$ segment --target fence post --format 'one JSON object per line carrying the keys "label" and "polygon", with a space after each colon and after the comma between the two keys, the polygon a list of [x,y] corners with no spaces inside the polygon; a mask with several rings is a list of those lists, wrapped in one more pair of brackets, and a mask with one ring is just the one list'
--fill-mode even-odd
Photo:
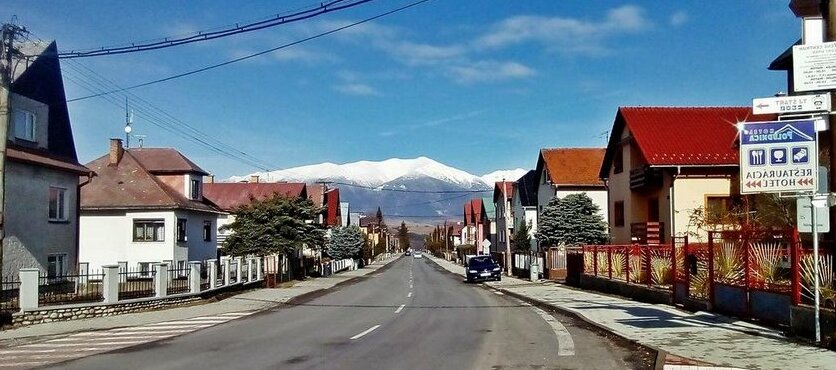
{"label": "fence post", "polygon": [[715,305],[715,301],[714,292],[715,288],[714,279],[714,231],[709,231],[708,236],[708,274],[709,292],[708,290],[709,297],[709,301],[711,305],[711,309],[714,309]]}
{"label": "fence post", "polygon": [[102,290],[104,303],[115,303],[119,301],[120,269],[120,265],[106,265],[102,266],[103,271]]}
{"label": "fence post", "polygon": [[593,249],[593,260],[594,276],[598,277],[598,246],[594,244]]}
{"label": "fence post", "polygon": [[189,261],[190,269],[189,275],[190,293],[199,293],[201,286],[201,278],[200,274],[201,270],[201,262],[197,261]]}
{"label": "fence post", "polygon": [[262,266],[263,260],[264,257],[257,257],[256,260],[256,280],[258,281],[263,280],[263,270]]}
{"label": "fence post", "polygon": [[242,257],[238,256],[240,257],[235,257],[236,265],[236,283],[238,283],[242,282]]}
{"label": "fence post", "polygon": [[39,297],[39,286],[40,270],[37,268],[21,268],[19,271],[20,284],[19,291],[19,307],[21,311],[38,309]]}
{"label": "fence post", "polygon": [[223,267],[223,285],[227,287],[230,283],[231,273],[230,268],[231,270],[230,260],[228,257],[224,259],[222,259]]}
{"label": "fence post", "polygon": [[628,285],[631,281],[630,276],[631,255],[631,251],[630,247],[624,248],[625,252],[625,280]]}
{"label": "fence post", "polygon": [[608,277],[611,281],[612,279],[612,248],[611,246],[607,248],[607,259]]}
{"label": "fence post", "polygon": [[209,289],[215,289],[217,286],[217,259],[210,259],[206,261],[208,267],[207,271],[209,284]]}
{"label": "fence post", "polygon": [[80,262],[78,265],[78,279],[76,280],[75,289],[76,293],[86,292],[89,285],[89,263],[84,262]]}
{"label": "fence post", "polygon": [[671,243],[671,260],[672,264],[671,267],[671,284],[672,300],[676,303],[676,293],[677,271],[676,246],[676,238],[672,236]]}
{"label": "fence post", "polygon": [[167,296],[168,278],[168,269],[169,265],[166,263],[158,263],[154,264],[155,270],[154,282],[155,292],[155,297],[159,298],[163,298]]}
{"label": "fence post", "polygon": [[796,305],[800,304],[801,292],[800,265],[800,249],[799,251],[800,244],[798,230],[794,229],[792,234],[791,243],[791,296],[791,301],[792,305]]}
{"label": "fence post", "polygon": [[741,242],[743,247],[744,253],[744,282],[743,280],[745,294],[743,298],[747,313],[746,311],[747,316],[751,316],[751,303],[749,298],[750,296],[750,282],[751,278],[750,269],[750,260],[751,254],[749,240],[748,236],[744,233],[741,237]]}
{"label": "fence post", "polygon": [[[644,245],[644,252],[643,256],[645,263],[645,282],[648,286],[652,286],[652,277],[651,254],[650,245]],[[640,253],[643,247],[639,246]]]}

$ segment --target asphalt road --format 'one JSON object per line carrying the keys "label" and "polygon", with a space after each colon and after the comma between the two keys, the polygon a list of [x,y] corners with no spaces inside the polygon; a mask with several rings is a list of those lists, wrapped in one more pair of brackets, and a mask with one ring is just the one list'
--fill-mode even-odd
{"label": "asphalt road", "polygon": [[617,369],[644,367],[640,357],[641,349],[599,333],[572,318],[550,313],[489,289],[483,285],[467,284],[459,277],[442,270],[430,260],[404,257],[375,273],[321,295],[178,337],[58,364],[53,368],[74,369],[433,369]]}

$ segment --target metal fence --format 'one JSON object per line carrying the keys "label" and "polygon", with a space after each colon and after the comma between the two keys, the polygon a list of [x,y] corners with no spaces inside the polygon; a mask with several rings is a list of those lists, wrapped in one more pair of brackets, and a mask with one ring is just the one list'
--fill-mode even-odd
{"label": "metal fence", "polygon": [[145,270],[137,268],[139,269],[126,269],[119,272],[119,300],[151,297],[155,295],[154,281],[155,271],[153,270]]}
{"label": "metal fence", "polygon": [[203,291],[210,289],[211,286],[209,272],[210,274],[210,265],[213,264],[209,261],[202,261],[200,271],[200,290]]}
{"label": "metal fence", "polygon": [[3,281],[0,284],[0,312],[5,311],[19,311],[19,295],[20,281]]}
{"label": "metal fence", "polygon": [[98,302],[103,300],[103,294],[102,283],[104,276],[102,271],[95,270],[93,271],[82,271],[77,274],[60,275],[60,276],[41,275],[39,278],[38,297],[39,305],[47,305],[92,302]]}
{"label": "metal fence", "polygon": [[190,291],[189,280],[191,268],[185,264],[180,266],[172,266],[168,271],[168,275],[167,294],[173,294],[186,293]]}

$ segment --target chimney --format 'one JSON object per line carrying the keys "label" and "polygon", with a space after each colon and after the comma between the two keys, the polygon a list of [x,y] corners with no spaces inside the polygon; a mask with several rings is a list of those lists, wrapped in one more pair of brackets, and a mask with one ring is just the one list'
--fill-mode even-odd
{"label": "chimney", "polygon": [[209,176],[204,176],[203,181],[205,183],[214,183],[214,175],[207,175]]}
{"label": "chimney", "polygon": [[123,157],[124,151],[122,144],[122,140],[117,138],[110,139],[109,160],[109,166],[117,166]]}
{"label": "chimney", "polygon": [[252,183],[259,183],[259,176],[257,175],[251,175],[250,178],[249,182]]}

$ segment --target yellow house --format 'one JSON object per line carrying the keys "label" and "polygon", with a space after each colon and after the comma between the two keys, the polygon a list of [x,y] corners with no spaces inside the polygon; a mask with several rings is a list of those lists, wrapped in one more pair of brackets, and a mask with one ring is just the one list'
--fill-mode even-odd
{"label": "yellow house", "polygon": [[613,244],[633,243],[654,244],[670,242],[672,236],[681,236],[691,233],[697,240],[706,238],[706,231],[696,228],[691,216],[701,211],[706,221],[729,210],[733,195],[737,193],[738,157],[736,123],[740,121],[759,121],[775,119],[771,116],[753,116],[749,107],[620,107],[617,112],[599,176],[606,182],[608,194],[609,222]]}

